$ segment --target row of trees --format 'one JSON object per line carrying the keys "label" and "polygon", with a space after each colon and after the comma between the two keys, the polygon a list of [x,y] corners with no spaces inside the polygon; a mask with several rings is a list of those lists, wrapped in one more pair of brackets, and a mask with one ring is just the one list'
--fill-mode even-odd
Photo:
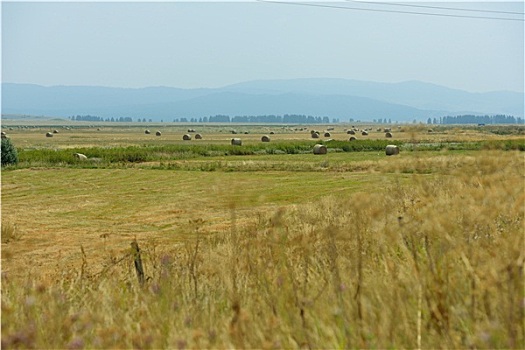
{"label": "row of trees", "polygon": [[[326,116],[320,117],[292,114],[286,114],[282,116],[276,115],[242,116],[237,116],[231,117],[227,115],[219,115],[197,118],[175,118],[172,122],[191,123],[252,123],[295,124],[320,124],[339,123],[340,121],[337,117],[331,120]],[[524,124],[524,118],[502,115],[485,116],[467,115],[461,115],[457,116],[448,116],[436,118],[427,118],[427,124]],[[103,122],[133,122],[132,117],[104,118],[98,116],[84,115],[70,116],[69,120],[78,121]],[[373,119],[373,123],[386,123],[391,124],[393,120],[385,118]],[[141,118],[137,118],[136,122],[152,122],[152,119]],[[349,122],[354,122],[354,119],[350,119]],[[414,123],[418,122],[414,119]]]}
{"label": "row of trees", "polygon": [[294,114],[286,114],[282,116],[278,115],[269,115],[247,116],[238,116],[230,117],[226,115],[221,115],[211,116],[208,118],[202,118],[202,122],[221,122],[244,123],[273,123],[296,124],[321,124],[338,123],[339,119],[333,117],[332,121],[326,116],[322,117],[318,117]]}
{"label": "row of trees", "polygon": [[450,116],[440,117],[439,120],[436,118],[428,118],[427,124],[524,124],[524,119],[519,117],[517,118],[513,116],[499,115],[495,115],[491,116],[487,115],[483,116],[469,115],[461,115],[457,116]]}
{"label": "row of trees", "polygon": [[[131,117],[107,118],[104,119],[103,117],[87,115],[81,116],[82,115],[78,115],[76,116],[70,116],[69,119],[75,121],[83,121],[104,122],[131,122],[133,121]],[[138,120],[140,123],[140,118]],[[145,118],[144,121],[146,121]],[[151,123],[151,118],[150,121]]]}
{"label": "row of trees", "polygon": [[[292,115],[286,114],[282,116],[276,115],[241,116],[237,116],[231,117],[227,115],[219,115],[197,118],[177,118],[173,119],[173,122],[192,123],[231,123],[274,123],[297,124],[329,124],[331,120],[327,117],[319,117],[291,114]],[[75,121],[109,122],[131,122],[134,120],[129,117],[109,118],[105,118],[97,116],[87,115],[79,115],[75,116],[70,116],[69,119]],[[152,122],[152,119],[141,118],[137,118],[136,122]],[[331,123],[338,123],[341,121],[337,118],[333,118]]]}
{"label": "row of trees", "polygon": [[[274,115],[243,116],[237,116],[231,117],[227,115],[218,115],[200,118],[177,118],[172,121],[174,122],[213,123],[272,123],[277,124],[281,123],[288,124],[329,124],[331,120],[327,117],[317,117],[302,115],[297,115],[293,114],[291,115],[285,114],[284,116]],[[339,123],[339,119],[333,118],[331,123]]]}

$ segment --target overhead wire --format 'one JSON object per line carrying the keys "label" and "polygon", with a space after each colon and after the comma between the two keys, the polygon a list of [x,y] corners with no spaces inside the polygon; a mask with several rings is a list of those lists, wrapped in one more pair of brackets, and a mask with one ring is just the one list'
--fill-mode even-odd
{"label": "overhead wire", "polygon": [[313,7],[330,8],[347,10],[390,13],[408,14],[415,15],[420,15],[442,17],[464,18],[477,19],[495,20],[512,21],[516,21],[525,22],[525,19],[515,18],[494,17],[484,16],[474,16],[454,14],[435,13],[423,12],[392,10],[379,9],[365,8],[342,6],[323,4],[319,3],[303,2],[290,1],[270,0],[256,0],[257,2],[292,5]]}
{"label": "overhead wire", "polygon": [[470,9],[454,7],[432,6],[426,5],[422,5],[408,4],[392,2],[371,1],[357,0],[344,0],[346,1],[356,3],[360,3],[395,6],[409,7],[418,8],[424,8],[445,10],[462,11],[472,12],[487,13],[507,14],[514,15],[520,15],[524,17],[525,13],[521,12],[505,11],[492,10],[480,9]]}

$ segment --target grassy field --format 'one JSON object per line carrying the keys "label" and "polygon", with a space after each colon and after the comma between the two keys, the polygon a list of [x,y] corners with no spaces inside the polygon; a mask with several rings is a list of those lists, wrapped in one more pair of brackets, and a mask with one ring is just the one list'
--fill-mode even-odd
{"label": "grassy field", "polygon": [[[313,155],[309,150],[313,143],[307,130],[296,131],[278,126],[236,126],[246,143],[241,152],[229,145],[232,126],[212,126],[203,130],[204,140],[182,141],[184,127],[148,127],[151,131],[162,130],[162,136],[143,135],[143,126],[62,129],[51,139],[42,134],[58,126],[15,127],[7,132],[19,150],[20,164],[2,169],[2,348],[397,348],[525,348],[524,244],[525,180],[524,136],[522,128],[435,128],[431,133],[423,126],[405,126],[393,138],[403,150],[397,157],[384,156],[383,133],[371,131],[368,151],[343,150],[348,138],[343,126],[331,132],[327,155]],[[131,242],[139,245],[145,278],[142,286],[137,277]],[[79,149],[97,161],[79,162],[70,155]],[[262,145],[259,136],[274,131],[270,145]],[[126,160],[130,153],[142,156],[146,159]]]}

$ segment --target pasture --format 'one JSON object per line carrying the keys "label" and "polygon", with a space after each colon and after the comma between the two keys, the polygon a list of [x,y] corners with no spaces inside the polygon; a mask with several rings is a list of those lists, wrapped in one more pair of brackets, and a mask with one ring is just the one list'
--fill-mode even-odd
{"label": "pasture", "polygon": [[[2,348],[472,348],[525,348],[524,297],[525,136],[522,126],[460,127],[409,125],[393,128],[391,140],[374,125],[367,136],[357,135],[358,141],[348,141],[350,125],[338,125],[324,138],[326,126],[226,125],[193,126],[114,124],[108,126],[32,124],[2,125],[19,151],[20,164],[2,169]],[[139,284],[130,244],[135,241],[139,244],[146,282]],[[402,153],[388,158],[383,151],[386,143],[398,143]],[[310,150],[319,141],[329,147],[326,155],[314,155]],[[182,140],[189,128],[194,128],[203,140]],[[242,138],[243,146],[229,145],[232,137]],[[88,155],[87,162],[74,158],[74,151]],[[310,130],[321,130],[321,139],[312,140]],[[268,135],[272,141],[261,143],[261,136]],[[58,130],[51,138],[44,134]]]}

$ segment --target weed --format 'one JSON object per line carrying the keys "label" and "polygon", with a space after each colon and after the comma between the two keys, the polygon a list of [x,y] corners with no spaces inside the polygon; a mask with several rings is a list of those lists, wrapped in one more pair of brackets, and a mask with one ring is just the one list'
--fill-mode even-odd
{"label": "weed", "polygon": [[16,225],[13,224],[9,222],[2,222],[1,229],[1,242],[4,244],[13,241],[20,240],[21,236],[20,232],[17,230]]}

